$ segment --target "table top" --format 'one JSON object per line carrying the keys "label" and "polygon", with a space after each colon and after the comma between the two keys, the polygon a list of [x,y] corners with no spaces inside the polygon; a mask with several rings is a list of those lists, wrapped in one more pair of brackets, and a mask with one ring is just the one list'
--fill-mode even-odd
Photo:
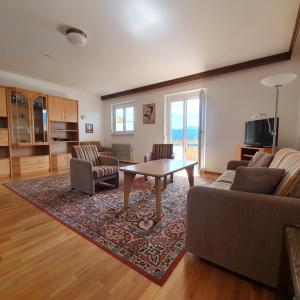
{"label": "table top", "polygon": [[288,253],[290,264],[291,273],[293,282],[294,292],[296,299],[300,299],[300,226],[296,225],[298,226],[288,226],[285,228],[286,234],[286,238]]}
{"label": "table top", "polygon": [[180,160],[172,159],[162,159],[158,160],[155,160],[143,163],[132,165],[120,168],[121,171],[131,173],[144,175],[156,177],[162,177],[193,166],[197,164],[199,162],[193,161]]}

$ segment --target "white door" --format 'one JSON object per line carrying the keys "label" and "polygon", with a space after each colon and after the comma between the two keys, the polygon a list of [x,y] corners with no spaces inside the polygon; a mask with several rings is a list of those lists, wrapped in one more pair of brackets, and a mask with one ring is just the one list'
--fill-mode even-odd
{"label": "white door", "polygon": [[175,159],[189,160],[198,161],[201,170],[203,168],[204,160],[204,148],[205,144],[204,141],[205,119],[205,93],[202,91],[195,91],[183,93],[167,96],[167,107],[166,111],[167,113],[166,118],[167,122],[166,127],[166,139],[168,143],[174,143],[174,149]]}

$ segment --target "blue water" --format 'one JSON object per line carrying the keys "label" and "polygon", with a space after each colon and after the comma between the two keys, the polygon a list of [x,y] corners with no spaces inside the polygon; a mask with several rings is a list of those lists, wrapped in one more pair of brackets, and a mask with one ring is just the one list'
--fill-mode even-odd
{"label": "blue water", "polygon": [[[188,127],[187,130],[187,140],[192,141],[198,141],[198,128],[196,127]],[[171,138],[174,140],[183,140],[183,130],[181,129],[173,129],[171,133]]]}

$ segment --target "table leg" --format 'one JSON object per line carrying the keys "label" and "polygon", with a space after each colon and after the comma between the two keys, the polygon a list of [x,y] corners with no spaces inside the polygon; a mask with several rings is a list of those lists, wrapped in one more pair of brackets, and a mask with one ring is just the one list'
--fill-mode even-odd
{"label": "table leg", "polygon": [[155,179],[156,189],[156,218],[158,221],[161,217],[161,196],[162,182],[160,177],[156,177]]}
{"label": "table leg", "polygon": [[188,177],[190,187],[192,187],[194,184],[194,165],[191,166],[186,168],[186,170]]}
{"label": "table leg", "polygon": [[167,186],[167,176],[164,176],[164,184],[163,182],[164,186],[164,190]]}
{"label": "table leg", "polygon": [[132,185],[136,174],[127,172],[124,172],[124,208],[128,208],[129,201],[128,201],[131,188]]}

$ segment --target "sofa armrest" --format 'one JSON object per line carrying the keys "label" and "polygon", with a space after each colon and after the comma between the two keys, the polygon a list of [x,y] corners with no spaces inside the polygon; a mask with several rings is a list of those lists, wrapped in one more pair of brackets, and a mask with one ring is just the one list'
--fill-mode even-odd
{"label": "sofa armrest", "polygon": [[71,158],[73,159],[70,159],[70,171],[71,183],[71,187],[75,189],[91,195],[95,193],[93,174],[92,167],[93,169],[91,162],[88,161],[75,158]]}
{"label": "sofa armrest", "polygon": [[144,162],[147,162],[152,160],[152,152],[148,152],[150,153],[146,153],[144,156]]}
{"label": "sofa armrest", "polygon": [[248,166],[249,162],[250,161],[244,160],[232,160],[228,162],[227,166],[227,170],[236,170],[238,167],[243,166]]}
{"label": "sofa armrest", "polygon": [[186,250],[196,255],[250,278],[279,289],[285,289],[287,285],[288,272],[285,268],[288,264],[284,255],[284,225],[299,224],[300,216],[300,199],[225,190],[206,187],[195,186],[188,191],[187,210]]}
{"label": "sofa armrest", "polygon": [[105,156],[101,155],[99,156],[101,164],[102,165],[115,166],[119,166],[119,159],[109,156]]}

